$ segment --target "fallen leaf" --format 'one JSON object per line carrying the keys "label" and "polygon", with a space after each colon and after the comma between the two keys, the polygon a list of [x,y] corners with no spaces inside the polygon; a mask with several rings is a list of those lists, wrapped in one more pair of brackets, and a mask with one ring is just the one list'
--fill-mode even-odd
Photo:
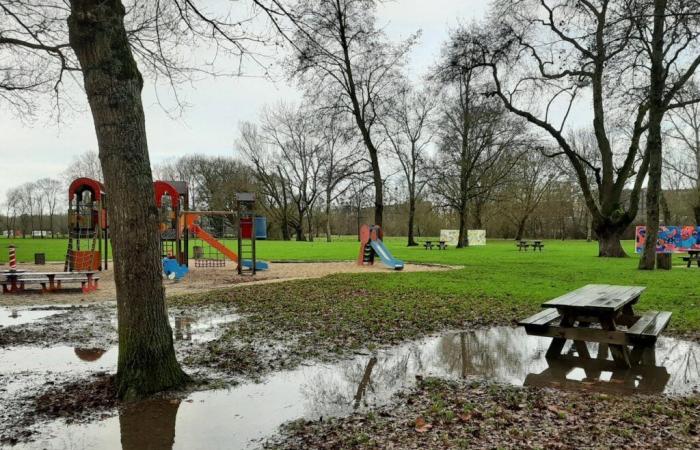
{"label": "fallen leaf", "polygon": [[424,433],[428,431],[432,428],[431,424],[427,423],[423,417],[418,417],[415,422],[415,430],[419,433]]}

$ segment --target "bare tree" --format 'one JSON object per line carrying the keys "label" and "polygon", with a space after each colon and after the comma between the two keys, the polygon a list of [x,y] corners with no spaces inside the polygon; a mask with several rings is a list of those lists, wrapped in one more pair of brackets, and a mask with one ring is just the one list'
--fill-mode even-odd
{"label": "bare tree", "polygon": [[496,101],[480,94],[485,87],[479,73],[471,68],[454,70],[449,55],[450,44],[446,44],[444,58],[437,70],[436,79],[445,85],[446,92],[443,99],[437,126],[438,157],[434,165],[435,172],[431,181],[432,191],[446,203],[459,217],[459,232],[458,247],[467,246],[467,229],[470,203],[477,197],[488,197],[494,188],[505,183],[509,172],[523,150],[519,140],[524,132],[521,121],[508,116],[504,108]]}
{"label": "bare tree", "polygon": [[263,109],[261,129],[264,133],[264,137],[275,150],[278,171],[287,184],[287,190],[296,208],[296,232],[297,240],[313,239],[311,229],[305,238],[303,228],[305,218],[310,227],[313,208],[321,193],[322,149],[322,143],[316,130],[315,123],[312,116],[301,107],[297,107],[281,103],[274,108],[267,108]]}
{"label": "bare tree", "polygon": [[[645,85],[645,93],[642,97],[648,105],[648,123],[647,152],[649,156],[649,176],[646,195],[647,213],[646,238],[643,255],[640,259],[639,268],[645,270],[653,270],[657,261],[656,246],[659,227],[663,155],[662,124],[668,111],[688,105],[700,102],[700,96],[695,91],[690,99],[679,98],[700,64],[699,45],[700,33],[700,2],[696,0],[654,0],[652,4],[635,4],[633,21],[637,31],[637,40],[636,51],[633,55],[635,63],[632,67],[633,76],[643,76],[649,80]],[[660,266],[671,269],[671,260],[667,254],[659,258]],[[639,61],[648,61],[648,64],[639,65]]]}
{"label": "bare tree", "polygon": [[[455,66],[488,67],[494,82],[493,95],[500,99],[508,110],[527,120],[555,141],[560,149],[555,155],[565,155],[575,172],[592,219],[599,242],[599,256],[626,256],[620,242],[620,236],[636,216],[643,182],[650,169],[650,149],[657,145],[654,137],[647,138],[647,148],[643,151],[639,143],[659,116],[651,117],[650,107],[656,102],[650,96],[651,75],[648,70],[652,45],[647,38],[653,34],[648,26],[647,4],[639,2],[607,0],[572,2],[565,0],[501,0],[496,3],[498,23],[490,24],[490,29],[473,32],[461,31],[452,36],[456,51],[452,55]],[[574,104],[584,94],[590,94],[593,115],[592,122],[596,138],[600,164],[596,164],[577,153],[565,136],[566,123]],[[693,33],[677,33],[673,46],[668,46],[669,73],[680,74],[675,63],[682,64],[677,58],[686,50],[691,51]],[[629,137],[625,152],[617,154],[612,149],[610,123],[613,118],[617,119],[617,127],[625,130]],[[623,191],[632,184],[627,203],[623,198]],[[685,83],[682,74],[677,80],[679,88]],[[665,94],[673,94],[676,88],[669,86]],[[654,160],[654,179],[659,167]],[[594,176],[595,184],[589,182],[591,172]]]}
{"label": "bare tree", "polygon": [[63,188],[64,186],[59,180],[51,178],[42,178],[37,181],[37,186],[45,203],[49,217],[49,229],[52,239],[55,235],[55,225],[54,220],[58,206],[64,202],[61,201],[65,198],[60,194],[63,194]]}
{"label": "bare tree", "polygon": [[[298,0],[289,8],[280,0],[261,1],[255,3],[268,5],[266,9],[270,17],[294,49],[293,73],[300,82],[312,104],[320,105],[324,108],[347,114],[354,122],[367,150],[372,169],[375,194],[375,224],[382,225],[384,207],[382,177],[379,156],[380,148],[375,127],[378,117],[385,113],[387,103],[391,100],[396,79],[409,49],[414,41],[413,37],[397,46],[389,42],[384,32],[376,27],[375,18],[377,0]],[[280,17],[286,17],[291,25],[291,33],[285,30],[289,27],[280,21]]]}
{"label": "bare tree", "polygon": [[67,185],[77,178],[86,177],[102,182],[103,181],[102,170],[98,153],[94,151],[90,150],[83,153],[73,157],[73,158],[67,169],[62,172],[62,177]]}
{"label": "bare tree", "polygon": [[434,137],[430,125],[431,116],[435,110],[436,103],[432,94],[426,91],[418,92],[405,80],[404,86],[400,89],[390,112],[384,116],[380,120],[388,142],[400,167],[404,177],[408,194],[408,246],[418,246],[414,238],[414,228],[416,208],[416,202],[427,185],[429,178],[427,171],[427,149]]}
{"label": "bare tree", "polygon": [[246,26],[249,16],[242,17],[239,10],[210,13],[199,1],[187,0],[148,1],[131,0],[125,5],[119,0],[72,0],[64,2],[19,0],[11,2],[0,2],[0,56],[4,66],[18,72],[8,77],[12,82],[0,85],[1,96],[21,114],[31,108],[31,101],[43,91],[54,93],[60,107],[61,89],[66,79],[73,80],[84,89],[93,117],[105,187],[108,192],[117,297],[119,348],[116,380],[118,395],[125,399],[134,399],[185,383],[188,379],[176,360],[171,329],[168,320],[162,283],[156,212],[141,93],[144,83],[144,74],[155,80],[162,78],[174,88],[178,83],[193,79],[193,75],[213,72],[212,65],[195,61],[191,65],[183,56],[184,46],[211,45],[216,53],[238,58],[250,55],[247,45],[260,41]]}
{"label": "bare tree", "polygon": [[263,206],[268,213],[278,221],[283,240],[290,240],[290,227],[294,221],[292,214],[291,195],[288,182],[284,177],[278,161],[268,143],[261,133],[258,126],[249,122],[244,122],[239,125],[240,136],[236,143],[236,147],[252,165],[257,183],[257,189],[264,199]]}
{"label": "bare tree", "polygon": [[351,138],[351,133],[345,123],[337,116],[321,114],[317,114],[316,118],[321,148],[320,162],[321,172],[320,176],[324,199],[325,230],[327,243],[332,241],[331,214],[332,205],[345,193],[349,186],[347,182],[349,177],[368,171],[364,160],[360,156],[355,143]]}
{"label": "bare tree", "polygon": [[514,166],[507,192],[509,199],[503,212],[510,217],[516,226],[515,240],[522,240],[527,223],[531,216],[540,205],[545,196],[549,191],[558,174],[556,167],[551,160],[539,152],[533,151],[525,154],[518,163]]}
{"label": "bare tree", "polygon": [[[665,161],[668,168],[688,180],[695,191],[693,203],[693,211],[696,224],[700,224],[700,103],[689,103],[675,110],[669,115],[670,127],[666,135],[678,145],[671,147],[676,149],[676,152],[666,152]],[[691,93],[691,97],[695,97],[700,90],[696,82],[687,89]]]}

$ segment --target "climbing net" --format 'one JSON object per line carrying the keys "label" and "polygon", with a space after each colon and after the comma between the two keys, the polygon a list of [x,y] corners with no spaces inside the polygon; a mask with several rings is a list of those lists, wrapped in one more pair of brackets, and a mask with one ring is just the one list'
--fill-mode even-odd
{"label": "climbing net", "polygon": [[[192,233],[190,239],[192,243],[193,256],[195,267],[202,268],[225,267],[226,263],[226,256],[195,233]],[[214,216],[202,216],[199,220],[200,227],[207,233],[223,245],[228,247],[227,242],[231,242],[234,237],[233,228],[225,218]]]}

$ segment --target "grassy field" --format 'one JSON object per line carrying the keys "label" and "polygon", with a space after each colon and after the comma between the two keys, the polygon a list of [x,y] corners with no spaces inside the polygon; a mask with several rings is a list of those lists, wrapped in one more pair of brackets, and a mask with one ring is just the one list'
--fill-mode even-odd
{"label": "grassy field", "polygon": [[[487,246],[443,251],[427,251],[421,247],[406,248],[404,238],[388,238],[385,243],[395,256],[410,262],[437,263],[464,266],[460,271],[392,274],[379,274],[375,276],[360,276],[368,288],[379,291],[417,292],[422,296],[429,294],[440,296],[467,296],[471,299],[482,298],[487,301],[509,304],[515,307],[535,310],[541,301],[551,298],[589,283],[601,283],[648,286],[639,305],[639,309],[662,309],[674,312],[672,327],[680,331],[694,331],[700,327],[700,271],[696,268],[675,267],[672,271],[658,271],[648,272],[636,270],[637,258],[605,259],[596,257],[597,244],[583,241],[546,241],[544,253],[518,252],[512,241],[490,240]],[[318,261],[354,259],[358,252],[357,242],[349,237],[330,243],[321,240],[309,242],[258,241],[258,259]],[[0,242],[0,262],[5,262],[7,257],[5,247],[11,242],[17,244],[19,261],[32,261],[34,252],[41,251],[47,253],[47,260],[62,261],[67,243],[63,240],[19,239],[12,241],[3,238]],[[633,254],[633,241],[627,241],[625,247],[629,254]],[[677,257],[676,265],[683,262]]]}

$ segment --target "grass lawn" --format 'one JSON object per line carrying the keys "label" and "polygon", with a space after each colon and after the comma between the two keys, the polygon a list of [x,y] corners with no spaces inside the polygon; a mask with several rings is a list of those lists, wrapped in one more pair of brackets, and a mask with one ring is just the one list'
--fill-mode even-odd
{"label": "grass lawn", "polygon": [[[361,279],[360,285],[378,292],[413,292],[418,297],[433,296],[437,297],[454,296],[472,299],[483,299],[486,312],[491,307],[502,312],[504,305],[522,311],[536,311],[541,302],[590,283],[600,283],[647,286],[647,291],[643,295],[638,308],[642,310],[655,309],[669,310],[674,313],[670,328],[684,332],[697,330],[700,326],[700,270],[677,267],[670,271],[638,271],[636,257],[617,259],[597,258],[597,244],[583,241],[546,241],[544,252],[518,252],[513,241],[491,240],[483,247],[427,251],[421,247],[406,248],[404,238],[387,238],[386,244],[396,257],[412,262],[452,264],[465,267],[457,271],[346,276],[348,280]],[[258,241],[259,260],[296,260],[313,261],[354,259],[358,252],[357,242],[350,236],[331,243],[319,240],[313,242],[277,241]],[[0,239],[0,262],[5,262],[7,257],[5,247],[12,242],[17,246],[19,261],[32,261],[34,252],[45,252],[49,261],[63,261],[67,241],[48,239]],[[633,241],[627,241],[624,248],[633,256]],[[503,317],[509,321],[517,317]],[[683,262],[677,257],[676,264]]]}

